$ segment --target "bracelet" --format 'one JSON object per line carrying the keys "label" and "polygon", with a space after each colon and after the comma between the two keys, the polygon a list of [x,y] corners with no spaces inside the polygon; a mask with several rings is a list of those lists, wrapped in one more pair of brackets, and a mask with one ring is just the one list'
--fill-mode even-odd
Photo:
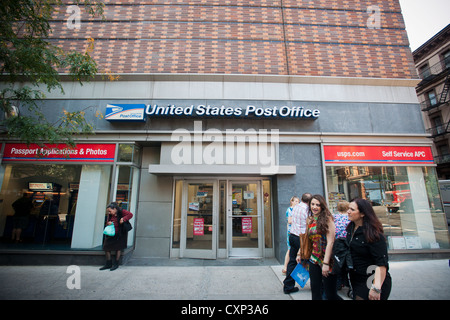
{"label": "bracelet", "polygon": [[323,261],[323,265],[325,265],[329,266],[329,264],[324,262]]}
{"label": "bracelet", "polygon": [[381,289],[376,288],[374,284],[372,284],[371,289],[372,290],[376,292],[378,294],[382,293],[381,292]]}

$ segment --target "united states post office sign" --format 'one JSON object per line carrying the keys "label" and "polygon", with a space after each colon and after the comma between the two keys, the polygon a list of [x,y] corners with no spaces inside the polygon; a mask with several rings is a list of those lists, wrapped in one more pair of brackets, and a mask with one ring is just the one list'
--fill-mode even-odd
{"label": "united states post office sign", "polygon": [[176,104],[160,105],[130,104],[108,104],[106,110],[105,119],[109,121],[146,121],[146,117],[163,117],[167,118],[184,117],[200,117],[217,118],[221,117],[230,118],[274,119],[308,119],[315,120],[319,118],[320,114],[320,110],[314,107],[302,106],[274,106],[260,106],[248,105],[244,107],[237,106],[213,105],[174,105]]}
{"label": "united states post office sign", "polygon": [[109,121],[126,121],[141,122],[145,122],[146,118],[145,110],[147,105],[143,104],[107,104],[106,109],[105,115],[105,119]]}

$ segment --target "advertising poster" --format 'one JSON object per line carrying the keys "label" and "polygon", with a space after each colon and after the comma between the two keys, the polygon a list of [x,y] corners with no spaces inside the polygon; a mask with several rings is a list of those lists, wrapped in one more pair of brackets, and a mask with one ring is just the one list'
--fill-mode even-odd
{"label": "advertising poster", "polygon": [[242,218],[242,233],[252,233],[252,218],[248,217],[244,218]]}
{"label": "advertising poster", "polygon": [[193,222],[194,229],[193,234],[199,236],[203,236],[204,234],[204,218],[194,218],[194,224]]}
{"label": "advertising poster", "polygon": [[235,205],[240,205],[242,202],[242,189],[238,188],[232,190],[232,203]]}

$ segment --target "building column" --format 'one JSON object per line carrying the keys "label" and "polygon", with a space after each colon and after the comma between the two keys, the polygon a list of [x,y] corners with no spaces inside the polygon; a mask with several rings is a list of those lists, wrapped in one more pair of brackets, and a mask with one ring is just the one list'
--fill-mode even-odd
{"label": "building column", "polygon": [[[436,240],[428,199],[426,187],[423,174],[422,167],[407,167],[407,171],[410,188],[412,202],[414,210],[414,213],[417,231],[423,249],[429,249],[431,244],[435,244]],[[402,222],[403,231],[405,229],[404,220]]]}
{"label": "building column", "polygon": [[74,225],[71,248],[80,248],[84,249],[93,248],[102,245],[103,233],[107,202],[111,171],[111,167],[106,165],[83,165],[80,180],[78,197]]}

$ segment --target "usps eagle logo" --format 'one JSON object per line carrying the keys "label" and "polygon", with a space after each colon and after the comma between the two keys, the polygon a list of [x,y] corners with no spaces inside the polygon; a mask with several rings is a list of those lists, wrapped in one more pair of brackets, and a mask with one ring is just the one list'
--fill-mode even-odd
{"label": "usps eagle logo", "polygon": [[109,121],[145,121],[145,108],[146,108],[145,104],[108,104],[106,108],[105,119]]}

